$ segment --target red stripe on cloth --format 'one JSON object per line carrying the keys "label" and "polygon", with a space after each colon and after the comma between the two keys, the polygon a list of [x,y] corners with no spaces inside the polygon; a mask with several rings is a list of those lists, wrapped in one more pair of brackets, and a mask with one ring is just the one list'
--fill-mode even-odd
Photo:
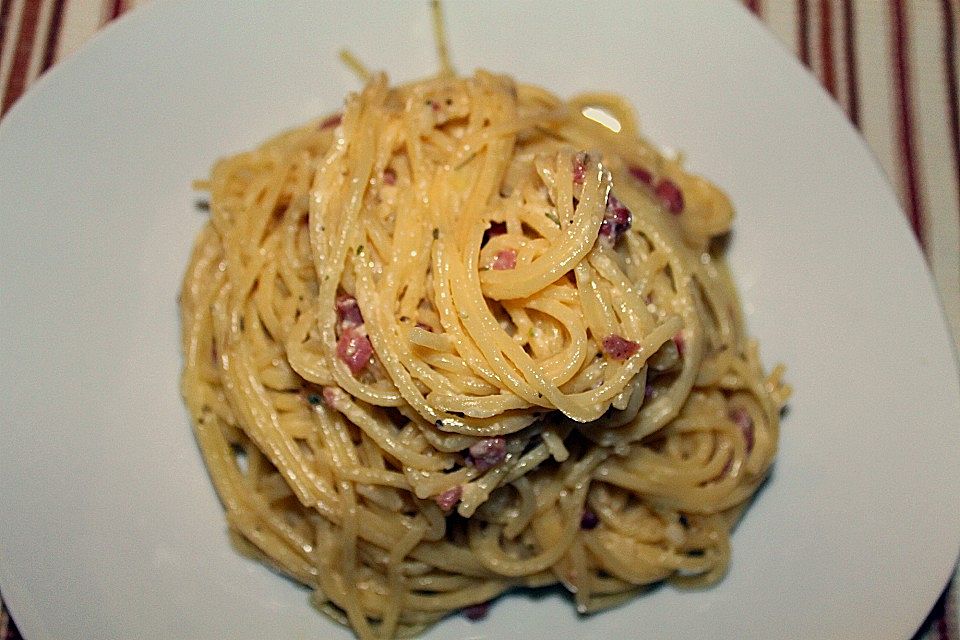
{"label": "red stripe on cloth", "polygon": [[111,14],[111,20],[118,18],[125,10],[125,5],[124,0],[114,0],[112,9]]}
{"label": "red stripe on cloth", "polygon": [[65,0],[55,0],[50,20],[43,60],[41,72],[48,70],[52,65],[55,59],[65,5]]}
{"label": "red stripe on cloth", "polygon": [[758,17],[762,17],[763,9],[762,4],[762,0],[746,0],[746,5],[748,9]]}
{"label": "red stripe on cloth", "polygon": [[820,27],[819,40],[822,68],[822,82],[829,93],[836,99],[838,98],[834,65],[832,23],[832,9],[830,0],[820,0],[819,6],[820,12]]}
{"label": "red stripe on cloth", "polygon": [[809,29],[808,25],[809,19],[809,10],[807,4],[807,0],[797,0],[798,49],[800,58],[805,66],[810,66]]}
{"label": "red stripe on cloth", "polygon": [[37,29],[41,3],[37,2],[25,2],[23,8],[13,62],[0,110],[0,114],[5,113],[20,96],[26,88],[27,78],[34,41]]}
{"label": "red stripe on cloth", "polygon": [[946,67],[946,76],[952,148],[954,163],[956,185],[958,192],[958,201],[960,201],[960,103],[960,82],[958,82],[958,72],[956,63],[957,47],[957,35],[956,22],[960,17],[955,12],[952,0],[942,0],[944,33],[944,52]]}
{"label": "red stripe on cloth", "polygon": [[897,107],[899,112],[898,125],[898,134],[906,187],[906,194],[909,220],[915,236],[923,249],[926,250],[923,226],[923,214],[921,200],[914,139],[913,107],[910,92],[911,88],[910,67],[908,57],[908,35],[903,0],[891,0],[890,6],[893,29],[893,45],[896,87],[897,91]]}
{"label": "red stripe on cloth", "polygon": [[860,115],[859,94],[857,70],[856,41],[856,28],[852,0],[844,0],[843,5],[844,33],[844,46],[846,73],[846,81],[849,103],[849,110],[848,114],[853,124],[859,129],[860,125]]}

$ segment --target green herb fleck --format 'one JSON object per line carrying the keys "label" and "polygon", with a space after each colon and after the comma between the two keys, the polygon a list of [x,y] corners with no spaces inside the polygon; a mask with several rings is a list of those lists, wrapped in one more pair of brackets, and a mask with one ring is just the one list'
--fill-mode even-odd
{"label": "green herb fleck", "polygon": [[552,212],[547,212],[545,215],[559,227],[560,226],[560,222],[559,218],[556,213],[551,211]]}
{"label": "green herb fleck", "polygon": [[321,402],[321,398],[318,394],[312,393],[308,395],[307,399],[310,405],[315,406],[319,405]]}

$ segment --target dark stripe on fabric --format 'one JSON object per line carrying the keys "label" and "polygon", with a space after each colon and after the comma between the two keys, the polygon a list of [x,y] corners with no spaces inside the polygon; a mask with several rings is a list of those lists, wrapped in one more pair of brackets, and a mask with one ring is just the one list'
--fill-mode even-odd
{"label": "dark stripe on fabric", "polygon": [[[957,20],[960,19],[951,0],[942,0],[944,35],[944,50],[948,103],[948,116],[951,133],[951,144],[954,161],[954,175],[958,198],[960,203],[960,84],[956,60],[958,48],[957,37]],[[958,224],[960,224],[960,210],[958,210]]]}
{"label": "dark stripe on fabric", "polygon": [[846,82],[848,93],[848,114],[855,127],[860,128],[860,115],[859,92],[856,47],[856,26],[852,0],[843,0],[844,40],[844,46],[846,73]]}
{"label": "dark stripe on fabric", "polygon": [[65,5],[65,0],[55,0],[51,16],[46,42],[41,72],[48,70],[52,65],[55,60]]}
{"label": "dark stripe on fabric", "polygon": [[809,9],[807,4],[807,0],[797,0],[797,15],[798,37],[798,50],[801,60],[805,66],[810,66],[809,27]]}
{"label": "dark stripe on fabric", "polygon": [[901,158],[906,186],[907,212],[912,229],[921,247],[925,248],[925,241],[923,229],[923,217],[914,141],[913,107],[911,98],[910,71],[908,56],[909,45],[904,4],[903,0],[892,0],[889,5],[891,13],[897,106],[899,114],[898,121],[898,132]]}
{"label": "dark stripe on fabric", "polygon": [[36,34],[41,6],[41,2],[25,2],[21,16],[18,37],[11,69],[3,99],[2,107],[0,107],[0,114],[5,113],[20,96],[26,87],[31,55]]}
{"label": "dark stripe on fabric", "polygon": [[820,12],[820,25],[819,42],[821,58],[822,82],[829,93],[836,99],[838,96],[834,62],[832,13],[831,0],[820,0],[819,6]]}

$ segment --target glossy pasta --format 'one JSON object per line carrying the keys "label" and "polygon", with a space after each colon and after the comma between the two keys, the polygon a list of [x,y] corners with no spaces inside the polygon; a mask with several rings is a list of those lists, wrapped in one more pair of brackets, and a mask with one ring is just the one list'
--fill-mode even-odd
{"label": "glossy pasta", "polygon": [[513,587],[561,584],[583,614],[618,604],[660,580],[690,587],[720,580],[730,557],[729,533],[769,470],[777,447],[779,413],[788,393],[777,370],[767,377],[743,328],[736,292],[713,240],[729,231],[733,209],[722,192],[642,140],[628,104],[614,95],[590,94],[567,100],[501,75],[479,72],[469,78],[448,74],[395,88],[380,74],[347,100],[342,113],[277,136],[257,149],[222,159],[201,186],[210,196],[210,220],[198,239],[182,288],[184,368],[182,387],[203,453],[237,546],[311,588],[314,605],[364,638],[411,637],[452,612],[488,602]]}

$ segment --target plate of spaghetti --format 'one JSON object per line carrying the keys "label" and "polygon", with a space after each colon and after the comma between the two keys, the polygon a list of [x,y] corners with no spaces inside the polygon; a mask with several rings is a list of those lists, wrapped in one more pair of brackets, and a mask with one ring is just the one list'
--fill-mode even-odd
{"label": "plate of spaghetti", "polygon": [[862,143],[812,81],[737,4],[625,3],[591,11],[576,3],[453,4],[360,3],[237,5],[163,1],[131,14],[57,69],[0,122],[0,210],[4,223],[3,445],[0,454],[0,584],[26,637],[361,638],[652,637],[908,637],[948,579],[958,548],[960,483],[960,393],[951,344],[919,252],[890,191]]}

